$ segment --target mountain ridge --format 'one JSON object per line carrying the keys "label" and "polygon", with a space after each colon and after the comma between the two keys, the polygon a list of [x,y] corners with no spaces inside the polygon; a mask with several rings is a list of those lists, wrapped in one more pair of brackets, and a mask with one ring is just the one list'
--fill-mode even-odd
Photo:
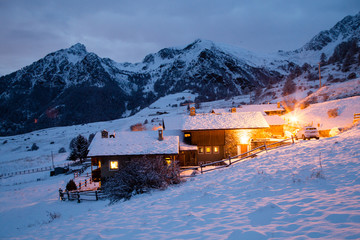
{"label": "mountain ridge", "polygon": [[[300,49],[289,52],[281,52],[277,54],[262,55],[256,54],[236,46],[216,43],[209,40],[198,39],[183,47],[176,47],[164,48],[155,53],[151,53],[145,56],[142,62],[134,63],[118,63],[108,58],[102,58],[91,52],[87,52],[85,44],[77,43],[66,49],[62,49],[48,54],[43,58],[13,73],[0,77],[0,112],[1,130],[0,135],[8,135],[30,131],[41,128],[108,120],[129,116],[152,103],[157,99],[168,94],[190,90],[198,95],[197,102],[215,100],[256,92],[256,101],[261,101],[260,94],[276,96],[269,90],[274,84],[278,84],[284,81],[288,75],[294,74],[308,59],[311,65],[318,61],[320,55],[325,48],[331,45],[334,51],[336,45],[332,46],[341,36],[346,36],[345,40],[359,36],[360,14],[346,17],[329,30],[320,32]],[[48,111],[55,112],[56,117],[49,117]],[[334,36],[330,40],[321,36],[330,36]]]}

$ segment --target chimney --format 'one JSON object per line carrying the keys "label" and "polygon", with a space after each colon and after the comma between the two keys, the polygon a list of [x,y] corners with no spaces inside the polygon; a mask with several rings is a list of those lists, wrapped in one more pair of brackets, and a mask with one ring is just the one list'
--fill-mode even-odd
{"label": "chimney", "polygon": [[282,107],[280,106],[280,102],[277,102],[277,108],[278,108]]}
{"label": "chimney", "polygon": [[160,128],[158,130],[158,140],[161,141],[164,139],[163,136],[163,130],[164,129]]}
{"label": "chimney", "polygon": [[232,108],[231,109],[231,113],[235,113],[236,112],[236,108],[234,107]]}
{"label": "chimney", "polygon": [[195,107],[191,107],[190,110],[190,116],[195,116],[196,114]]}
{"label": "chimney", "polygon": [[101,130],[101,137],[104,138],[108,138],[108,131],[105,130],[105,128],[102,132]]}

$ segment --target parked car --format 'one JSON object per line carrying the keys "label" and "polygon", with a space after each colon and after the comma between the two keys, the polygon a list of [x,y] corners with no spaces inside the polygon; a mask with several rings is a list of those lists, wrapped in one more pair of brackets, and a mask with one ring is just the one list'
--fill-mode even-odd
{"label": "parked car", "polygon": [[304,140],[308,139],[309,141],[312,137],[313,138],[319,139],[319,132],[317,128],[315,127],[303,127],[295,134],[295,138],[296,140],[300,138],[302,138]]}

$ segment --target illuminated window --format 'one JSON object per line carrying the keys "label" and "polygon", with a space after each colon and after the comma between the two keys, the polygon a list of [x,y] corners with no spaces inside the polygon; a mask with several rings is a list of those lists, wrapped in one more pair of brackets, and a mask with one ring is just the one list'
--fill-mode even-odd
{"label": "illuminated window", "polygon": [[118,170],[119,168],[118,161],[117,160],[113,160],[111,161],[110,162],[110,170]]}
{"label": "illuminated window", "polygon": [[211,154],[211,146],[206,146],[205,149],[205,153],[207,154]]}
{"label": "illuminated window", "polygon": [[219,152],[219,146],[214,146],[213,148],[213,152],[214,154],[218,154]]}
{"label": "illuminated window", "polygon": [[170,157],[166,157],[165,160],[167,165],[169,166],[171,163],[171,158]]}
{"label": "illuminated window", "polygon": [[198,146],[198,152],[199,154],[203,154],[204,152],[204,147],[200,146]]}
{"label": "illuminated window", "polygon": [[187,144],[191,144],[191,133],[187,132],[188,133],[184,133],[184,142]]}

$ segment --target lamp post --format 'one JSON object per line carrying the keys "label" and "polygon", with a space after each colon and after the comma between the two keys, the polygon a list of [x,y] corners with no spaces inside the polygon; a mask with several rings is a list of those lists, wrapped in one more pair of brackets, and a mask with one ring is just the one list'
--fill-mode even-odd
{"label": "lamp post", "polygon": [[321,81],[321,73],[320,66],[321,62],[318,63],[319,67],[318,66],[319,70],[319,88],[323,87],[322,86]]}

